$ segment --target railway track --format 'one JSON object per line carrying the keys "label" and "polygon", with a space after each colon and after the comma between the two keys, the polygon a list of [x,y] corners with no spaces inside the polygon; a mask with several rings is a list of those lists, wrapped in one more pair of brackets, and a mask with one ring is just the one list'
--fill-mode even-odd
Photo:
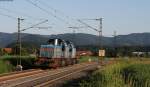
{"label": "railway track", "polygon": [[94,65],[90,65],[79,68],[75,70],[69,72],[63,73],[58,74],[55,78],[50,78],[52,79],[41,84],[34,86],[35,87],[59,87],[59,85],[57,86],[56,84],[60,82],[58,81],[63,81],[67,78],[68,79],[69,78],[73,78],[73,75],[77,76],[77,74],[78,76],[80,72],[81,74],[81,72],[86,70],[90,70],[97,67],[96,66],[94,63]]}
{"label": "railway track", "polygon": [[33,71],[38,70],[36,69],[29,69],[29,70],[17,71],[8,73],[0,74],[0,77],[2,77],[15,74],[19,74],[20,73]]}
{"label": "railway track", "polygon": [[44,71],[43,70],[37,69],[32,69],[28,70],[20,71],[16,72],[8,73],[0,75],[0,85],[1,83],[2,82],[6,80],[12,79],[25,76],[27,75],[31,75],[35,73],[39,73]]}
{"label": "railway track", "polygon": [[[39,71],[35,72],[37,71],[31,72],[27,72],[22,75],[17,74],[19,75],[18,76],[14,75],[14,76],[12,75],[10,79],[8,75],[7,79],[2,79],[4,80],[0,83],[0,87],[33,87],[33,86],[37,87],[41,87],[50,86],[50,84],[57,82],[57,81],[62,79],[64,78],[80,72],[84,70],[96,67],[97,64],[95,63],[85,63],[81,64],[75,64],[77,65],[67,67],[54,70],[42,70],[38,72]],[[33,74],[28,74],[31,73]]]}

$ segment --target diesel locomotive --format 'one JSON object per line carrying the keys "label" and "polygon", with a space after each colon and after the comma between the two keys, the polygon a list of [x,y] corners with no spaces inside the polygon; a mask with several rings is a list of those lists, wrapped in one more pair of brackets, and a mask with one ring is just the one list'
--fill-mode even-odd
{"label": "diesel locomotive", "polygon": [[36,65],[45,67],[49,67],[54,68],[61,67],[69,65],[72,65],[77,63],[76,53],[76,49],[73,43],[69,41],[67,41],[57,38],[52,38],[54,39],[49,39],[47,44],[43,45],[41,45],[38,59],[36,63]]}

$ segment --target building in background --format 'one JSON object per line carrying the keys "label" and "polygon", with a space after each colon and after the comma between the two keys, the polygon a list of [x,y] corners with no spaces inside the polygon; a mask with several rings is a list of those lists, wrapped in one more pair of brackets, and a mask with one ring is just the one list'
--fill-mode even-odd
{"label": "building in background", "polygon": [[12,48],[2,48],[2,54],[11,54],[12,52]]}

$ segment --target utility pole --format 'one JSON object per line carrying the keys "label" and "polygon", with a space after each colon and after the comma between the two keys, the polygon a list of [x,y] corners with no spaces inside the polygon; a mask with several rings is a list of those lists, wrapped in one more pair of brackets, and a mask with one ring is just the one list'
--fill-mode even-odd
{"label": "utility pole", "polygon": [[103,54],[104,50],[102,53],[103,47],[102,38],[102,34],[103,22],[103,18],[98,18],[100,19],[94,19],[98,21],[99,21],[100,25],[99,26],[99,41],[98,39],[99,43],[99,54],[100,58],[99,63],[102,64],[103,57],[104,55],[103,56],[104,52]]}
{"label": "utility pole", "polygon": [[[23,69],[21,62],[21,47],[22,49],[21,42],[21,32],[29,29],[34,28],[43,29],[41,28],[46,29],[51,28],[49,27],[35,27],[46,22],[48,22],[48,20],[45,20],[34,25],[33,25],[30,27],[24,29],[20,29],[20,22],[24,20],[25,19],[18,18],[18,30],[17,43],[19,46],[19,52],[16,53],[19,53],[19,65],[17,60],[17,70],[22,71],[22,67]],[[17,51],[18,51],[18,50],[17,49]]]}
{"label": "utility pole", "polygon": [[[20,26],[20,22],[24,20],[25,19],[18,18],[18,29],[17,42],[19,47],[17,48],[19,48],[19,52],[16,53],[19,53],[19,65],[17,61],[17,69],[21,70],[22,71],[21,56],[21,47],[22,49],[21,44],[21,36],[20,32],[21,34]],[[17,51],[18,51],[18,50],[17,49]]]}
{"label": "utility pole", "polygon": [[95,28],[87,24],[80,20],[78,20],[79,22],[92,29],[97,32],[98,32],[99,39],[98,42],[99,46],[98,44],[99,49],[103,49],[102,40],[102,33],[103,23],[103,19],[105,18],[98,18],[96,19],[83,19],[86,20],[92,20],[99,21],[99,28]]}
{"label": "utility pole", "polygon": [[102,39],[103,41],[102,37],[103,37],[102,33],[103,29],[102,31],[103,25],[103,18],[100,18],[96,19],[88,19],[90,20],[94,20],[99,21],[99,29],[97,29],[99,38],[98,41],[99,46],[98,44],[99,52],[98,50],[100,58],[99,63],[103,64],[102,63],[102,60],[105,55],[105,51],[103,49],[103,43]]}
{"label": "utility pole", "polygon": [[100,19],[96,19],[94,20],[100,21],[99,30],[99,49],[103,50],[101,49],[103,49],[102,40],[102,34],[103,22],[103,18],[98,18]]}
{"label": "utility pole", "polygon": [[115,54],[114,56],[116,59],[117,55],[117,49],[116,44],[117,46],[117,41],[116,34],[117,36],[117,31],[114,31],[114,36],[113,34],[114,38],[114,52]]}
{"label": "utility pole", "polygon": [[102,64],[102,60],[105,55],[105,50],[103,50],[102,36],[103,20],[103,18],[99,18],[97,19],[84,19],[87,20],[92,20],[99,21],[99,25],[100,24],[98,29],[91,26],[87,24],[80,20],[78,20],[79,22],[92,29],[97,32],[98,32],[98,38],[99,36],[98,41],[98,50],[99,48],[98,52],[100,57],[101,58],[97,61]]}

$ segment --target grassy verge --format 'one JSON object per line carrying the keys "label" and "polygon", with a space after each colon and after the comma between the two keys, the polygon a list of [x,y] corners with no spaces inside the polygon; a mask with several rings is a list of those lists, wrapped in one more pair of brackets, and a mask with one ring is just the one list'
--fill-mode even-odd
{"label": "grassy verge", "polygon": [[2,56],[0,59],[0,75],[1,73],[5,73],[9,72],[14,71],[17,64],[19,64],[21,58],[21,63],[23,67],[23,69],[30,69],[34,67],[34,63],[36,59],[35,57],[25,56],[23,56],[20,58],[16,56]]}
{"label": "grassy verge", "polygon": [[91,76],[87,78],[89,79],[83,80],[80,82],[80,87],[150,87],[150,64],[144,61],[142,61],[134,59],[130,60],[131,59],[124,59],[126,60],[121,60],[114,64],[108,65],[103,68],[99,70],[98,70],[91,75]]}
{"label": "grassy verge", "polygon": [[124,68],[122,72],[124,72],[122,74],[124,77],[125,83],[130,85],[132,87],[150,87],[150,64],[132,64],[134,65],[129,66],[125,68]]}
{"label": "grassy verge", "polygon": [[24,69],[29,69],[33,67],[34,65],[35,59],[37,58],[28,56],[22,56],[21,58],[16,56],[12,56],[12,57],[9,56],[1,59],[4,61],[7,61],[8,62],[14,66],[15,66],[20,63],[20,59],[21,61],[21,65],[22,65]]}
{"label": "grassy verge", "polygon": [[13,66],[7,62],[6,62],[2,60],[0,60],[0,74],[5,73],[11,72],[13,70]]}

